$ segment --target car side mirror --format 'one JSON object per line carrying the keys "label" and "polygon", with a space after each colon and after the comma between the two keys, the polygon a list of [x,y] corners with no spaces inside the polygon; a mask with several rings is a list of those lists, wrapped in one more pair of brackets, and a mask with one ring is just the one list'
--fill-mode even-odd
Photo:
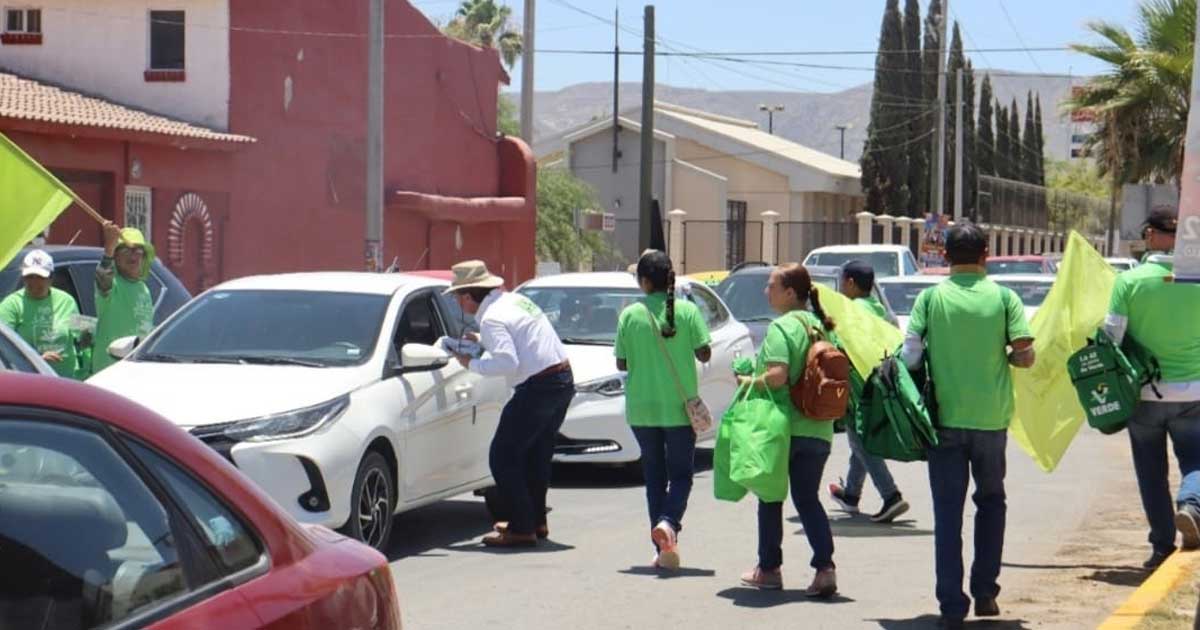
{"label": "car side mirror", "polygon": [[108,346],[107,351],[110,357],[119,360],[126,358],[137,346],[139,342],[139,337],[135,336],[129,336],[120,338],[115,340]]}
{"label": "car side mirror", "polygon": [[440,348],[428,345],[409,343],[403,346],[401,350],[401,362],[397,369],[397,373],[404,373],[423,372],[440,370],[448,365],[451,359],[450,355]]}

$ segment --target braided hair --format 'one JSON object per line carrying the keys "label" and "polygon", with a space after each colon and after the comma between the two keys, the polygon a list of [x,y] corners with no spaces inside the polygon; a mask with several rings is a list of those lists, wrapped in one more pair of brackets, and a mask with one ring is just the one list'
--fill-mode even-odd
{"label": "braided hair", "polygon": [[826,331],[831,331],[835,328],[836,324],[823,309],[820,303],[819,292],[812,282],[809,272],[803,265],[792,263],[778,268],[780,282],[783,288],[793,290],[801,302],[807,301],[812,307],[812,311],[821,322]]}
{"label": "braided hair", "polygon": [[675,316],[675,290],[676,278],[670,258],[663,251],[651,250],[643,254],[637,265],[637,276],[639,280],[645,279],[649,284],[653,292],[665,291],[666,295],[666,316],[667,324],[661,331],[663,338],[672,338],[676,335]]}

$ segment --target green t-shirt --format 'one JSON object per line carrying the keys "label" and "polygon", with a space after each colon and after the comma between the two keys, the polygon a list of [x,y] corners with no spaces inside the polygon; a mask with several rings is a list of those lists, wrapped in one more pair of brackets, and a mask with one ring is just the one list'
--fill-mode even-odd
{"label": "green t-shirt", "polygon": [[1128,318],[1127,334],[1158,360],[1163,373],[1163,382],[1187,382],[1200,380],[1200,302],[1200,285],[1166,281],[1173,271],[1169,263],[1150,262],[1118,275],[1115,281],[1111,298],[1110,312]]}
{"label": "green t-shirt", "polygon": [[[772,392],[775,400],[786,410],[791,421],[791,436],[816,438],[832,442],[835,422],[808,419],[790,400],[790,387],[801,379],[806,363],[810,343],[808,327],[824,333],[824,327],[814,314],[806,310],[797,310],[784,315],[774,320],[770,325],[760,348],[758,360],[758,374],[765,372],[767,363],[786,364],[788,368],[788,384]],[[836,334],[831,332],[827,334],[828,340],[840,347]]]}
{"label": "green t-shirt", "polygon": [[[626,417],[632,427],[669,427],[690,425],[685,408],[685,399],[680,397],[679,389],[648,318],[647,307],[653,312],[660,331],[666,324],[666,293],[655,293],[624,309],[619,319],[615,344],[615,358],[625,361],[628,373],[625,391]],[[675,299],[675,337],[662,339],[687,400],[698,396],[698,381],[694,351],[710,344],[708,327],[698,308],[687,300]]]}
{"label": "green t-shirt", "polygon": [[858,304],[880,319],[887,320],[887,311],[881,302],[873,295],[868,295],[864,297],[857,298],[853,301]]}
{"label": "green t-shirt", "polygon": [[129,336],[146,336],[153,328],[154,306],[148,286],[142,281],[130,281],[118,273],[114,277],[112,288],[106,296],[97,288],[95,294],[98,321],[96,328],[93,355],[93,373],[97,373],[115,362],[108,353],[108,346],[115,340]]}
{"label": "green t-shirt", "polygon": [[924,337],[932,372],[938,407],[939,425],[944,428],[984,430],[1003,430],[1008,428],[1014,411],[1012,379],[1006,348],[1012,340],[1032,338],[1021,300],[1014,292],[977,273],[956,273],[946,280],[921,292],[915,302],[910,316],[908,334]]}
{"label": "green t-shirt", "polygon": [[48,362],[58,375],[69,378],[76,378],[80,375],[75,343],[75,334],[70,327],[70,318],[79,313],[76,302],[70,294],[52,287],[47,298],[36,300],[29,297],[24,289],[18,290],[0,302],[0,320],[14,330],[41,354],[56,352],[62,356],[62,362]]}

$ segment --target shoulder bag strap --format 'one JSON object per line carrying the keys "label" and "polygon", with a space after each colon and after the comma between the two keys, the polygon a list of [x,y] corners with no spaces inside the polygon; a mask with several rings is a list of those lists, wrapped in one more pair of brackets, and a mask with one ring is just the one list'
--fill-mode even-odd
{"label": "shoulder bag strap", "polygon": [[686,403],[689,399],[682,385],[681,380],[666,346],[664,337],[663,338],[655,316],[649,307],[643,301],[642,306],[648,316],[654,337],[656,338],[658,345],[667,365],[682,401]]}

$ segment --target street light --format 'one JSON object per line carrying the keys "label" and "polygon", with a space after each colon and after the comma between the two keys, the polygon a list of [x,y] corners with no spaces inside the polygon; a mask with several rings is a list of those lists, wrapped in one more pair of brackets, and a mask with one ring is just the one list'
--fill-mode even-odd
{"label": "street light", "polygon": [[845,133],[848,129],[852,128],[852,124],[847,123],[836,125],[834,128],[840,131],[840,158],[844,159],[845,155],[844,150]]}
{"label": "street light", "polygon": [[784,111],[784,106],[779,104],[770,105],[764,104],[759,104],[759,110],[762,111],[767,112],[769,123],[769,133],[773,134],[773,117],[774,113]]}

